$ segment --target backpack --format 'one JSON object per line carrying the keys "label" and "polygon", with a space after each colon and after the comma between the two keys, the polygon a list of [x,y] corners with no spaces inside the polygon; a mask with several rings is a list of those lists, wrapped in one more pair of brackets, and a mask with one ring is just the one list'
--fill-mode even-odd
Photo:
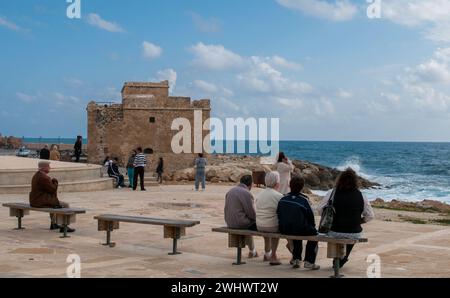
{"label": "backpack", "polygon": [[323,209],[318,231],[323,234],[327,234],[331,230],[336,212],[334,207],[333,205],[334,203],[335,189],[333,189],[332,193],[329,200],[327,204]]}

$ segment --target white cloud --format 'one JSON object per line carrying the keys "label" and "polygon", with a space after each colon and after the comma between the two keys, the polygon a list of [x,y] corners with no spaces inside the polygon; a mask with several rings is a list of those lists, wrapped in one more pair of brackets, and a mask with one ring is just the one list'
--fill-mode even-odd
{"label": "white cloud", "polygon": [[160,47],[150,42],[146,41],[145,40],[142,44],[143,49],[144,57],[151,59],[154,59],[159,57],[162,55],[163,49]]}
{"label": "white cloud", "polygon": [[294,109],[299,109],[303,107],[304,105],[303,101],[300,99],[296,99],[280,98],[276,98],[276,101],[283,106],[287,108]]}
{"label": "white cloud", "polygon": [[16,24],[7,20],[4,18],[0,17],[0,26],[2,26],[14,31],[22,31],[23,29]]}
{"label": "white cloud", "polygon": [[76,88],[74,87],[80,87],[84,85],[84,82],[79,79],[75,78],[68,78],[64,79],[64,81],[68,86]]}
{"label": "white cloud", "polygon": [[286,60],[285,58],[276,55],[268,59],[273,65],[289,69],[298,70],[302,69],[302,66],[298,63]]}
{"label": "white cloud", "polygon": [[333,21],[346,21],[351,19],[355,16],[358,11],[357,7],[347,0],[338,0],[330,2],[323,0],[276,0],[279,4],[290,9],[296,10],[312,16]]}
{"label": "white cloud", "polygon": [[21,100],[21,101],[26,103],[30,103],[36,100],[37,97],[33,95],[29,95],[21,92],[17,92],[16,94],[17,98]]}
{"label": "white cloud", "polygon": [[197,13],[193,12],[188,12],[191,17],[197,29],[203,32],[211,33],[220,31],[221,28],[221,24],[218,18],[210,18],[206,19]]}
{"label": "white cloud", "polygon": [[224,70],[241,66],[243,62],[243,58],[237,54],[227,49],[222,45],[206,45],[201,42],[191,47],[190,50],[196,57],[192,63],[196,66],[212,70]]}
{"label": "white cloud", "polygon": [[416,67],[407,69],[407,73],[409,74],[409,78],[412,82],[427,83],[446,83],[450,84],[450,48],[443,49],[439,49],[434,53],[434,57],[428,61],[420,64]]}
{"label": "white cloud", "polygon": [[240,107],[237,104],[230,100],[224,97],[218,97],[217,99],[221,104],[223,107],[228,108],[234,111],[240,111]]}
{"label": "white cloud", "polygon": [[59,92],[55,92],[53,93],[53,97],[55,100],[57,105],[76,104],[80,103],[80,99],[74,96],[68,95],[63,94]]}
{"label": "white cloud", "polygon": [[177,73],[175,70],[171,69],[164,69],[166,70],[162,70],[158,71],[157,76],[157,80],[160,81],[168,80],[169,82],[169,86],[171,93],[175,89],[177,80]]}
{"label": "white cloud", "polygon": [[337,93],[337,96],[340,98],[347,99],[353,97],[353,94],[351,92],[341,89],[339,89]]}
{"label": "white cloud", "polygon": [[217,86],[211,83],[201,80],[195,80],[193,84],[196,87],[202,91],[211,94],[216,93],[218,90]]}
{"label": "white cloud", "polygon": [[450,0],[434,0],[430,1],[420,0],[391,0],[391,1],[382,1],[382,18],[385,18],[395,23],[406,26],[413,27],[423,26],[427,28],[424,32],[426,38],[438,42],[450,42]]}
{"label": "white cloud", "polygon": [[91,13],[87,15],[87,23],[93,26],[110,32],[125,32],[125,30],[118,24],[114,22],[107,21],[103,19],[102,19],[100,15],[93,13]]}
{"label": "white cloud", "polygon": [[311,92],[313,88],[308,84],[304,82],[292,80],[284,76],[281,72],[270,65],[267,59],[255,56],[253,56],[248,59],[248,67],[245,72],[238,74],[237,77],[243,88],[263,93],[271,93],[298,94],[302,94]]}

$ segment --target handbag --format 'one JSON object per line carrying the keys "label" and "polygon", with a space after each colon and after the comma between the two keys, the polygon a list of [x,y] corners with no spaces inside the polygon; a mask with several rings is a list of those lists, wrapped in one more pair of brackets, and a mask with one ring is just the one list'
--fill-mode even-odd
{"label": "handbag", "polygon": [[328,233],[331,229],[333,224],[334,217],[336,212],[335,209],[333,205],[334,203],[335,189],[333,189],[332,193],[329,200],[327,204],[323,209],[322,215],[320,220],[318,232],[324,234]]}

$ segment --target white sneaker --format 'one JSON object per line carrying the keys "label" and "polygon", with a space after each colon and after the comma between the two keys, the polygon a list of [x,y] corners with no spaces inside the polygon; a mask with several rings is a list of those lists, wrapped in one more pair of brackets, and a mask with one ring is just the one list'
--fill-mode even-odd
{"label": "white sneaker", "polygon": [[315,270],[319,270],[320,268],[320,266],[315,264],[311,264],[311,263],[305,261],[304,266],[305,269]]}

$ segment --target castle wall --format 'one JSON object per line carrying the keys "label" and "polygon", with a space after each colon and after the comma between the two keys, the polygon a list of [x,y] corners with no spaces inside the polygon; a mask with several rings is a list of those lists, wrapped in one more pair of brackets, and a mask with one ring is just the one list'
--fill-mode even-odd
{"label": "castle wall", "polygon": [[[202,123],[210,117],[210,100],[191,101],[190,97],[168,97],[168,83],[143,83],[143,87],[139,89],[139,83],[126,83],[123,90],[123,104],[108,106],[97,105],[94,101],[88,105],[88,158],[90,163],[102,163],[106,156],[118,157],[121,164],[125,165],[132,150],[141,146],[144,150],[148,148],[153,150],[153,154],[147,155],[150,164],[147,170],[154,173],[159,157],[164,157],[166,173],[192,166],[195,154],[173,154],[171,147],[172,137],[179,131],[172,131],[171,127],[173,120],[180,117],[188,119],[192,126],[192,151],[194,140],[194,110],[202,110]],[[210,132],[206,129],[203,133],[203,138]]]}

